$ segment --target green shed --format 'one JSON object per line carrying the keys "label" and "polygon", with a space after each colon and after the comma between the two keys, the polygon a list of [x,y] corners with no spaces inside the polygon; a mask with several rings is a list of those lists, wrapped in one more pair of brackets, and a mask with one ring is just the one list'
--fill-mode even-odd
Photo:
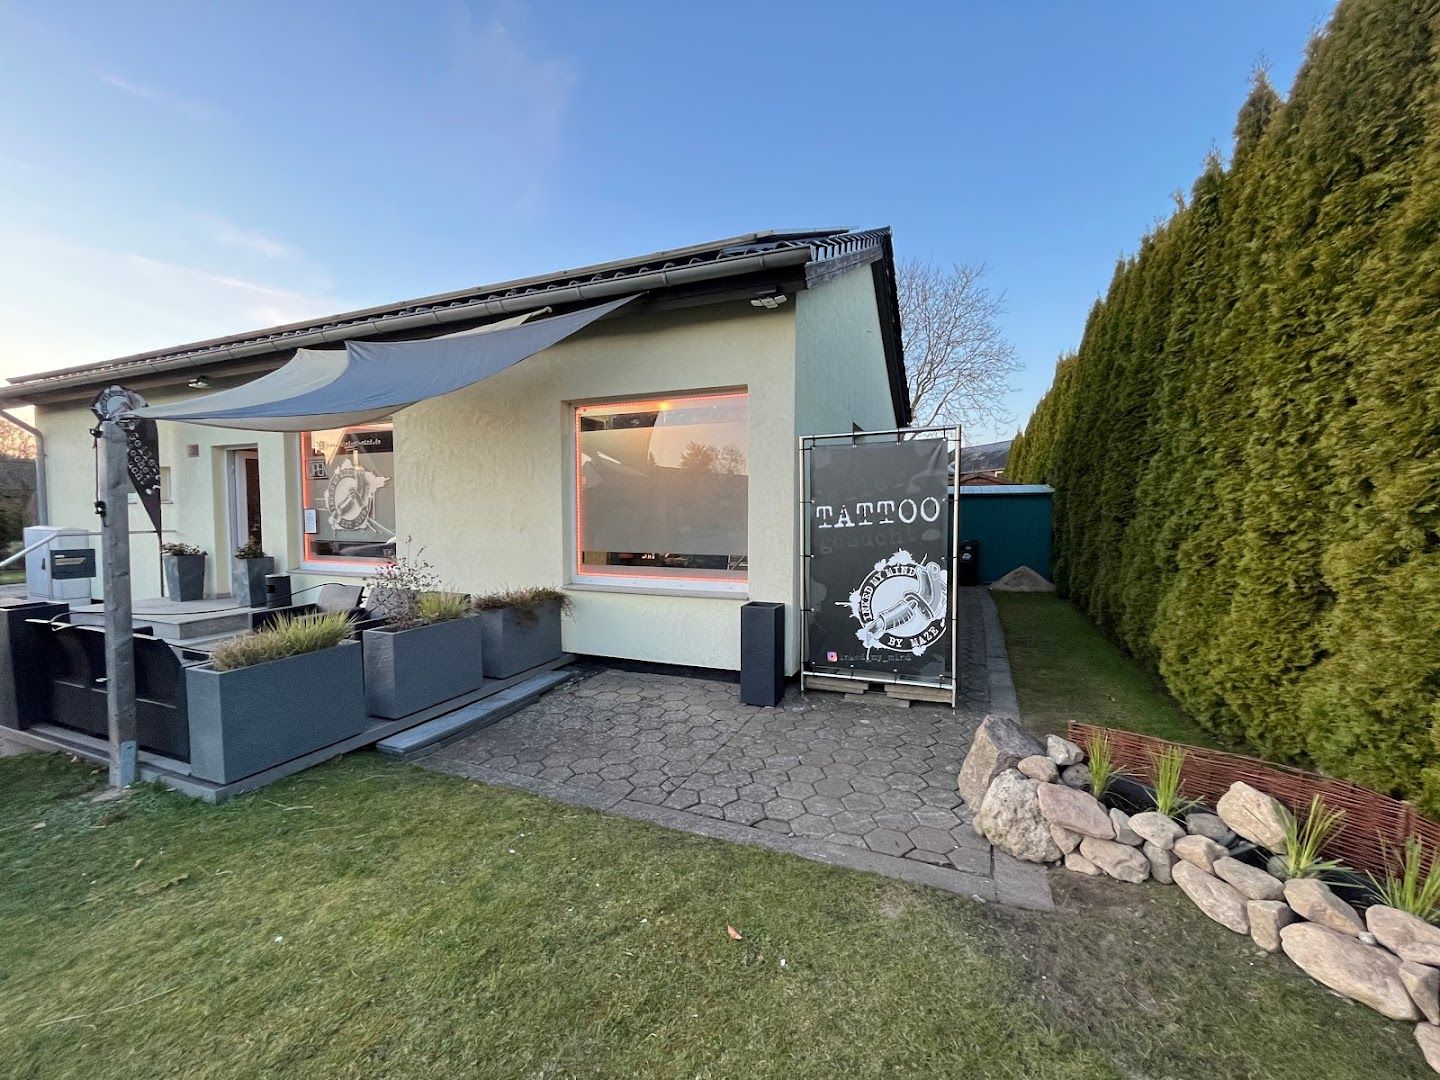
{"label": "green shed", "polygon": [[982,583],[993,582],[1021,565],[1028,566],[1046,578],[1052,579],[1052,488],[1047,485],[978,485],[959,487],[961,539],[979,541],[979,578]]}

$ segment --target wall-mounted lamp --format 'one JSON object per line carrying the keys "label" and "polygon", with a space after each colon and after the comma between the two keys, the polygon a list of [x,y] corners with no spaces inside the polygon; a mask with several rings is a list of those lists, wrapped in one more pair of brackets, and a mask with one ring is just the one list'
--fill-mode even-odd
{"label": "wall-mounted lamp", "polygon": [[189,381],[187,385],[191,388],[198,389],[205,389],[210,387],[210,382],[208,378],[203,376],[197,376]]}
{"label": "wall-mounted lamp", "polygon": [[750,304],[758,308],[768,309],[772,310],[787,302],[788,298],[785,294],[781,294],[776,296],[769,296],[761,298],[751,299]]}

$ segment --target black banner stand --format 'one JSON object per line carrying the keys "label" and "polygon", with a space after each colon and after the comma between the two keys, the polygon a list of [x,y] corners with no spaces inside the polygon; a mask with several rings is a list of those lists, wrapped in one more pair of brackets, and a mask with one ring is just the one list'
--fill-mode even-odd
{"label": "black banner stand", "polygon": [[[960,533],[959,502],[952,471],[959,459],[961,431],[954,426],[803,436],[798,440],[801,534],[801,691],[808,677],[948,690],[952,709],[958,702],[957,553]],[[949,633],[949,648],[935,654],[942,632]]]}

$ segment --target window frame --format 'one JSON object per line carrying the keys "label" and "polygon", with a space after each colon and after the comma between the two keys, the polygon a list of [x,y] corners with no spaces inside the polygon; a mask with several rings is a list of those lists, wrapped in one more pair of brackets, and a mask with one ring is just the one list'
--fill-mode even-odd
{"label": "window frame", "polygon": [[[750,581],[748,464],[751,450],[750,395],[748,386],[730,386],[719,388],[648,392],[568,401],[565,405],[567,439],[566,528],[567,554],[566,585],[578,590],[714,597],[732,599],[748,597]],[[580,419],[585,409],[648,405],[668,400],[738,397],[746,400],[747,497],[746,502],[747,530],[746,570],[743,575],[716,576],[705,571],[666,573],[635,572],[633,567],[618,568],[614,571],[598,572],[582,563],[581,516],[583,512]]]}

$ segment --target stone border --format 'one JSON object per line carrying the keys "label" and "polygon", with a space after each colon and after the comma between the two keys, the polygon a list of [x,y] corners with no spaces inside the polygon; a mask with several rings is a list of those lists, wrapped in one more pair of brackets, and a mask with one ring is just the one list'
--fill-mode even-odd
{"label": "stone border", "polygon": [[986,644],[986,665],[990,713],[1013,716],[1018,720],[1021,716],[1002,626],[996,604],[988,588],[982,588],[980,597]]}

